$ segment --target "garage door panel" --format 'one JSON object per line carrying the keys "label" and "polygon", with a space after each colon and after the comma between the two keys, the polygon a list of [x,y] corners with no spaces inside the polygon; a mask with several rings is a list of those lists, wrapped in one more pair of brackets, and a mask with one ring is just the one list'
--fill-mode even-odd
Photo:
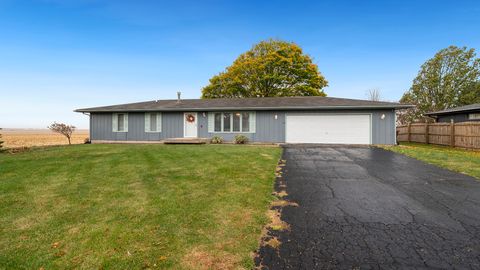
{"label": "garage door panel", "polygon": [[371,123],[369,114],[315,114],[311,115],[286,115],[286,143],[316,143],[339,144],[371,144]]}

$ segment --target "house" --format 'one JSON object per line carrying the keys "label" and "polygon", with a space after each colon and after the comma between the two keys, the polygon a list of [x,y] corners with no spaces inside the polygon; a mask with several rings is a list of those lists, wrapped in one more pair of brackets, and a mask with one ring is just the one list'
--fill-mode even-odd
{"label": "house", "polygon": [[457,122],[476,121],[480,121],[480,103],[473,104],[459,107],[457,107],[439,111],[427,113],[425,115],[436,119],[437,122]]}
{"label": "house", "polygon": [[149,142],[175,138],[210,138],[215,135],[220,136],[226,141],[232,141],[237,133],[247,136],[251,142],[280,143],[315,143],[338,144],[396,144],[395,119],[395,110],[412,106],[404,104],[328,97],[270,97],[266,98],[179,99],[175,100],[162,100],[80,109],[74,111],[90,114],[90,136],[92,143],[113,142]]}

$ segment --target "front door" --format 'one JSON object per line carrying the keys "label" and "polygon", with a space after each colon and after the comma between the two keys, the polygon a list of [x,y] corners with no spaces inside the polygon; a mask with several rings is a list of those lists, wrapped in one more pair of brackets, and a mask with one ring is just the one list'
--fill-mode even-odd
{"label": "front door", "polygon": [[191,112],[189,113],[184,113],[184,137],[187,138],[187,137],[192,138],[196,138],[197,136],[197,125],[198,121],[197,117],[197,113]]}

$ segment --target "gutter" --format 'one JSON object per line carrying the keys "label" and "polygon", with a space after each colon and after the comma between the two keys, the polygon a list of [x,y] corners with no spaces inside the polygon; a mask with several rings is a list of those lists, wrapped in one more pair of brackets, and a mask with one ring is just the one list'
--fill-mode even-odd
{"label": "gutter", "polygon": [[480,111],[480,109],[473,109],[471,110],[459,110],[455,111],[437,112],[432,112],[426,113],[423,115],[431,116],[429,115],[433,116],[453,114],[466,113],[474,113]]}

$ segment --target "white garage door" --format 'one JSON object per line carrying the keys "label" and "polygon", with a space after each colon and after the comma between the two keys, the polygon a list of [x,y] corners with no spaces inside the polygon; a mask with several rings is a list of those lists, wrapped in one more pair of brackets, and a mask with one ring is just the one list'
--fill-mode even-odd
{"label": "white garage door", "polygon": [[314,143],[337,144],[371,144],[371,122],[369,114],[321,114],[301,115],[287,114],[286,119],[286,143]]}

